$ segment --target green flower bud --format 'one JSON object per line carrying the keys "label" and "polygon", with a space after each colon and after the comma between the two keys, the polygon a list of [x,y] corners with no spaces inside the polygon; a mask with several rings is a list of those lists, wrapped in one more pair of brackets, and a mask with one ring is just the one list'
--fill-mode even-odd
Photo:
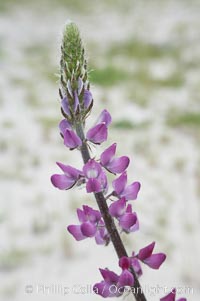
{"label": "green flower bud", "polygon": [[64,27],[63,38],[61,48],[61,59],[60,63],[61,85],[63,92],[67,95],[72,95],[74,91],[78,89],[78,84],[81,79],[85,84],[88,76],[87,71],[87,65],[85,57],[85,53],[80,34],[78,27],[73,23],[69,23]]}
{"label": "green flower bud", "polygon": [[93,102],[92,94],[89,90],[89,83],[87,79],[88,78],[87,65],[85,57],[85,53],[80,34],[78,27],[73,23],[69,23],[64,27],[63,38],[61,48],[60,75],[60,96],[62,100],[61,103],[61,110],[63,115],[71,124],[75,126],[80,121],[84,123],[92,108]]}

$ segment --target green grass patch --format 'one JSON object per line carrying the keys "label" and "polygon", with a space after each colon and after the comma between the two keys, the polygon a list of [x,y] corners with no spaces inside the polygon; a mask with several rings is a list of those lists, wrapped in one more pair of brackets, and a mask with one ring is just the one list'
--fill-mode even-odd
{"label": "green grass patch", "polygon": [[11,8],[15,1],[14,0],[10,0],[4,1],[5,0],[0,0],[0,13],[4,13],[4,12],[9,10]]}
{"label": "green grass patch", "polygon": [[13,128],[14,126],[14,124],[12,120],[6,120],[2,122],[2,126],[7,129]]}
{"label": "green grass patch", "polygon": [[167,226],[168,222],[166,216],[167,215],[164,215],[160,214],[157,218],[156,222],[159,227],[165,228]]}
{"label": "green grass patch", "polygon": [[123,119],[118,121],[117,121],[112,124],[112,127],[118,129],[124,129],[129,130],[134,128],[134,126],[132,122],[128,120]]}
{"label": "green grass patch", "polygon": [[165,44],[163,45],[151,43],[137,39],[133,38],[123,42],[123,41],[119,43],[114,43],[110,48],[107,53],[108,56],[111,57],[118,55],[123,56],[134,58],[138,60],[157,59],[162,57],[171,56],[175,58],[179,57],[180,52],[178,48],[172,45]]}
{"label": "green grass patch", "polygon": [[160,79],[154,80],[155,84],[156,84],[163,87],[170,87],[174,88],[183,86],[183,85],[185,81],[183,74],[181,72],[179,73],[180,72],[177,72],[173,73],[169,76],[164,79]]}
{"label": "green grass patch", "polygon": [[168,126],[169,125],[174,127],[179,126],[196,127],[200,127],[200,112],[186,112],[182,113],[169,113],[167,119]]}
{"label": "green grass patch", "polygon": [[[91,12],[91,10],[96,6],[89,0],[85,0],[84,2],[81,0],[51,0],[51,3],[52,9],[53,7],[58,8],[58,6],[61,6],[76,13],[78,12],[81,14]],[[48,6],[49,4],[49,0],[44,0],[44,3],[45,1]],[[95,1],[94,2],[95,4]]]}
{"label": "green grass patch", "polygon": [[90,72],[90,81],[93,83],[100,84],[98,85],[105,86],[110,86],[114,85],[123,81],[126,81],[129,77],[129,73],[126,72],[114,66],[109,66],[109,65],[102,69],[94,69],[94,70]]}
{"label": "green grass patch", "polygon": [[29,254],[30,253],[26,250],[15,248],[14,248],[10,250],[11,251],[1,253],[0,256],[0,268],[4,270],[9,270],[14,269],[21,266],[27,259]]}
{"label": "green grass patch", "polygon": [[126,119],[121,119],[121,120],[114,122],[113,121],[112,127],[116,129],[123,130],[127,130],[138,129],[146,127],[149,125],[149,122],[145,121],[147,122],[141,122],[143,123],[136,124]]}
{"label": "green grass patch", "polygon": [[3,38],[2,40],[0,36],[0,59],[4,59],[4,58],[6,54],[2,46],[4,41],[3,42]]}
{"label": "green grass patch", "polygon": [[15,297],[18,287],[17,283],[10,283],[7,285],[2,286],[4,285],[2,285],[0,289],[0,296],[2,296],[4,300],[5,300],[4,298],[12,300],[15,300]]}
{"label": "green grass patch", "polygon": [[38,218],[35,218],[32,224],[32,232],[36,235],[43,234],[49,231],[50,229],[50,223],[48,219],[44,219],[42,220]]}
{"label": "green grass patch", "polygon": [[52,52],[50,51],[48,41],[44,41],[44,43],[37,43],[31,44],[25,47],[24,50],[25,62],[29,67],[43,78],[46,78],[49,82],[56,83],[57,79],[56,73],[58,73],[58,68],[59,67],[54,64],[52,56],[51,57]]}
{"label": "green grass patch", "polygon": [[57,128],[59,123],[59,119],[52,117],[44,116],[42,116],[38,118],[38,120],[44,129],[48,129]]}
{"label": "green grass patch", "polygon": [[142,67],[135,72],[133,76],[133,81],[144,86],[148,88],[161,87],[169,87],[176,88],[180,87],[184,84],[185,80],[183,75],[182,73],[177,71],[177,72],[170,74],[168,77],[164,78],[155,78],[152,76],[147,68]]}

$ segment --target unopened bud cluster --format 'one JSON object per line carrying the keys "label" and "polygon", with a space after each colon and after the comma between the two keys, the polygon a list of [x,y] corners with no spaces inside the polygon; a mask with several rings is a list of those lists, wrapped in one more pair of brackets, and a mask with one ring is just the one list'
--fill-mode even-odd
{"label": "unopened bud cluster", "polygon": [[78,122],[83,122],[89,113],[92,107],[93,101],[92,96],[89,90],[89,83],[88,78],[87,63],[85,57],[85,52],[80,35],[78,28],[74,23],[70,23],[65,26],[63,34],[63,38],[61,48],[60,73],[60,94],[62,101],[62,113],[65,118],[73,125]]}

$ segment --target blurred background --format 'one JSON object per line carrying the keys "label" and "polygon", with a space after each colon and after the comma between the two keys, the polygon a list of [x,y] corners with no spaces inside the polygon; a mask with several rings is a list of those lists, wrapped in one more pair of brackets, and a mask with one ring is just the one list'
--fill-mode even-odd
{"label": "blurred background", "polygon": [[[200,213],[200,6],[199,0],[151,0],[147,1],[109,0],[96,1],[66,0],[37,0],[33,1],[17,0],[0,0],[0,124],[1,131],[0,144],[0,177],[1,181],[0,206],[0,301],[43,300],[63,300],[67,297],[74,301],[87,300],[101,300],[100,296],[92,295],[91,286],[102,279],[98,269],[107,267],[119,273],[116,256],[111,245],[107,247],[97,246],[93,240],[88,240],[77,243],[66,230],[66,225],[77,223],[76,208],[86,203],[95,207],[94,200],[78,188],[68,192],[56,190],[49,181],[51,174],[59,172],[54,162],[58,161],[80,167],[82,162],[77,152],[70,152],[65,148],[59,135],[57,126],[61,117],[58,93],[58,77],[61,39],[63,26],[67,20],[73,20],[80,28],[86,47],[89,62],[91,86],[95,102],[93,112],[87,123],[92,125],[101,109],[107,108],[112,113],[113,121],[109,134],[109,140],[103,146],[109,145],[114,141],[118,143],[118,155],[128,154],[131,158],[129,170],[129,181],[138,180],[143,184],[138,200],[133,204],[140,220],[140,231],[123,238],[129,253],[156,240],[156,251],[166,252],[168,256],[165,264],[157,272],[144,267],[144,275],[141,280],[149,300],[157,300],[165,294],[162,290],[163,286],[173,287],[178,286],[183,291],[180,295],[192,301],[198,301],[200,297],[199,259],[200,249],[199,233]],[[161,288],[154,296],[153,292],[154,287]],[[70,293],[66,294],[66,287],[70,287]],[[126,300],[134,300],[130,294]]]}

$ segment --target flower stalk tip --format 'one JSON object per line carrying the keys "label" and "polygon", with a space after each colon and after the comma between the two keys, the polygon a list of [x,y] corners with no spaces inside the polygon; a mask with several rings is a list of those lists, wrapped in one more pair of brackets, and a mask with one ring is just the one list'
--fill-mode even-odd
{"label": "flower stalk tip", "polygon": [[[66,24],[63,33],[63,37],[61,49],[61,75],[63,75],[65,81],[68,86],[69,84],[68,80],[75,79],[77,80],[72,83],[73,85],[72,86],[67,88],[74,90],[78,88],[80,89],[81,87],[81,83],[77,81],[80,77],[84,81],[86,80],[87,76],[87,65],[85,57],[85,51],[82,42],[79,30],[76,24],[72,22]],[[77,86],[80,85],[79,87]]]}
{"label": "flower stalk tip", "polygon": [[89,86],[87,66],[87,61],[85,55],[85,51],[80,34],[79,30],[76,24],[71,22],[66,24],[64,28],[61,49],[60,72],[60,88],[59,92],[61,99],[61,110],[64,117],[75,126],[78,121],[84,122],[85,119],[88,115],[92,107],[93,103],[93,98],[91,93],[89,90]]}

